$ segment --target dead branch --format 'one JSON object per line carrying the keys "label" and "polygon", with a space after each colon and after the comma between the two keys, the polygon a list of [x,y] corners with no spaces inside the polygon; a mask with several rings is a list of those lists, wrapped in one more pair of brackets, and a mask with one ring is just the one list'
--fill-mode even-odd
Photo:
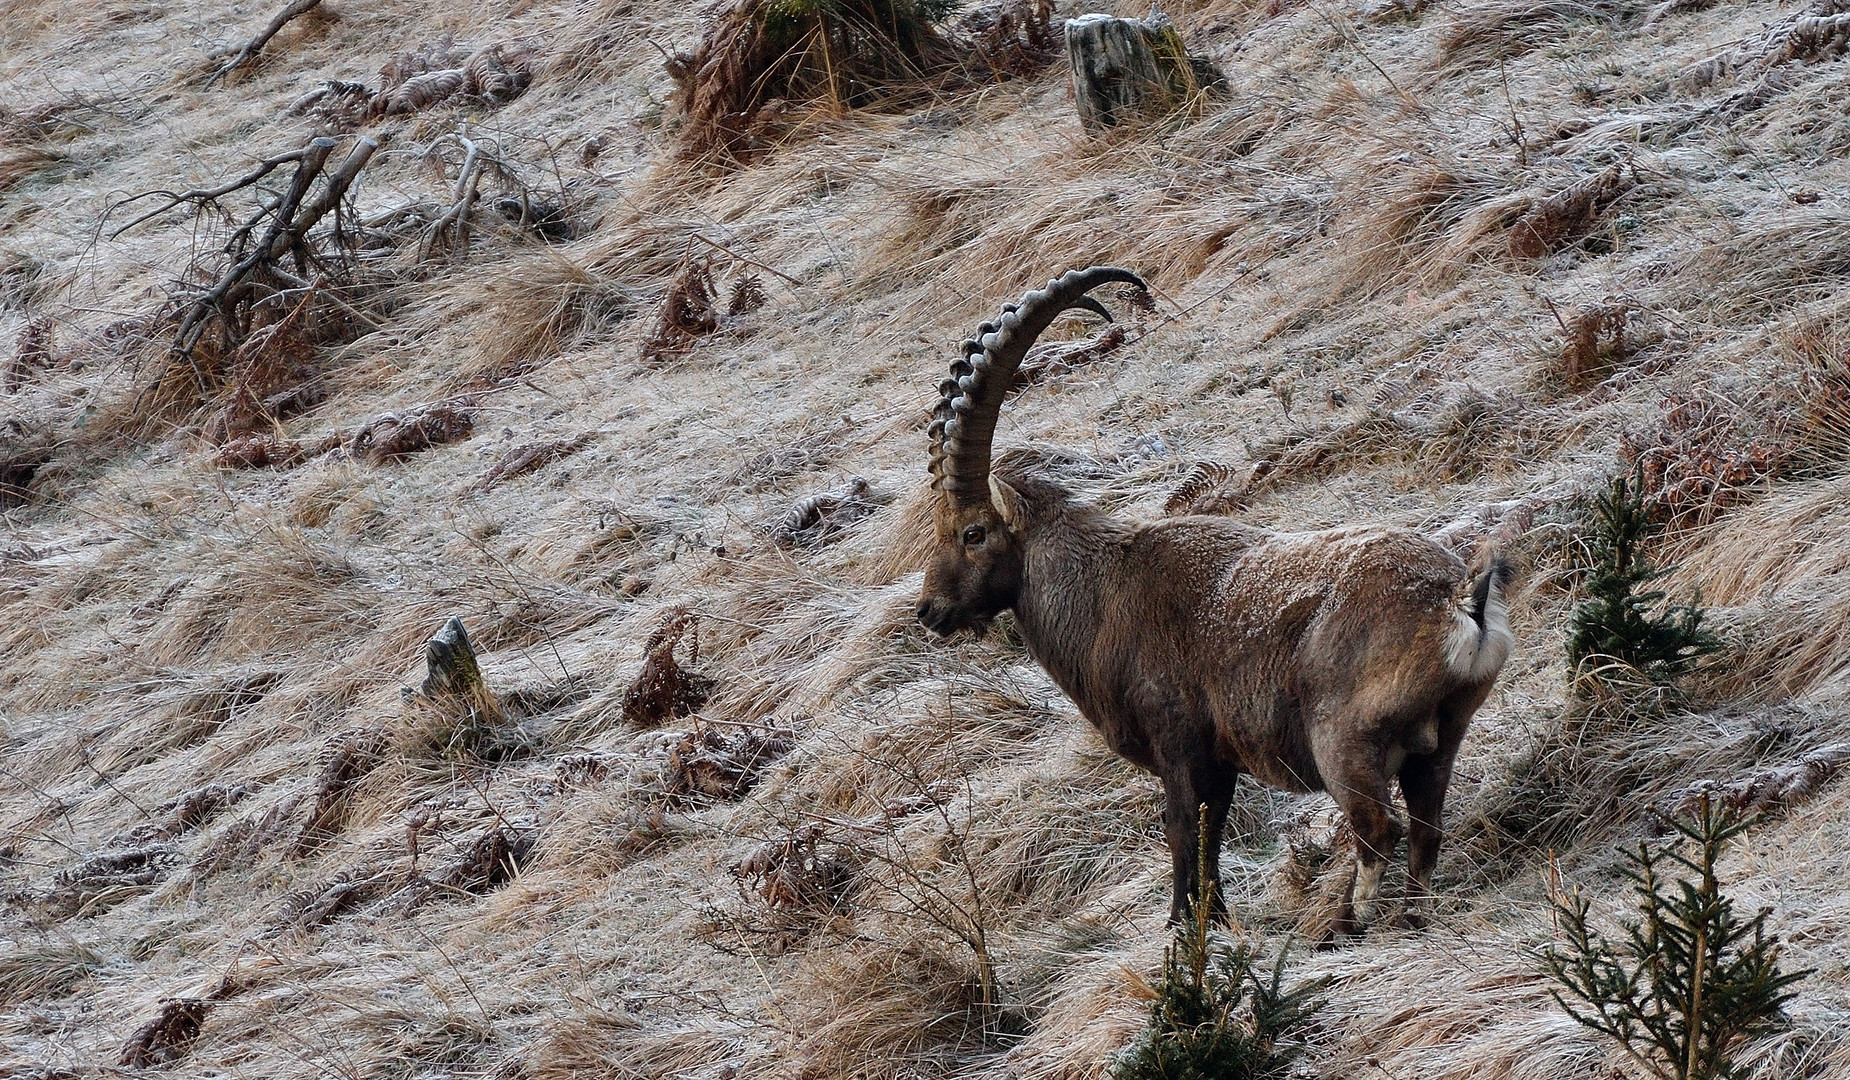
{"label": "dead branch", "polygon": [[319,6],[321,0],[291,0],[258,35],[245,44],[226,65],[222,67],[206,81],[209,87],[238,69],[254,64],[264,46],[291,21]]}
{"label": "dead branch", "polygon": [[241,189],[255,184],[281,165],[302,161],[310,150],[306,148],[263,160],[255,171],[245,176],[214,188],[199,188],[178,194],[163,190],[148,191],[131,197],[111,207],[126,205],[135,201],[157,195],[165,196],[169,199],[167,203],[133,220],[111,233],[110,239],[114,240],[137,225],[160,215],[183,203],[206,204]]}
{"label": "dead branch", "polygon": [[453,203],[439,218],[424,230],[419,246],[419,262],[429,258],[439,240],[448,231],[453,250],[466,247],[469,237],[469,224],[475,205],[479,199],[479,186],[484,167],[484,159],[479,142],[456,132],[452,137],[464,148],[465,154],[453,192]]}
{"label": "dead branch", "polygon": [[307,197],[335,147],[335,140],[326,137],[314,139],[304,152],[289,187],[271,210],[262,212],[241,230],[234,242],[254,231],[256,222],[266,212],[270,213],[270,223],[261,240],[212,287],[191,302],[181,318],[175,340],[174,352],[189,357],[212,319],[218,316],[227,328],[237,326],[234,309],[259,271],[281,272],[274,262],[287,254],[296,254],[299,263],[306,263],[303,238],[330,211],[336,208],[380,144],[374,137],[359,137],[340,166],[326,174],[324,186],[313,200]]}

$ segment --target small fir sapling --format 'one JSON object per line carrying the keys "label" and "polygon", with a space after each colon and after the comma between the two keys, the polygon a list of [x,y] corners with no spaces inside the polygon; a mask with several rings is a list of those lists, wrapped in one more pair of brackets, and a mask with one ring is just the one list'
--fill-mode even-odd
{"label": "small fir sapling", "polygon": [[[1282,949],[1269,971],[1259,966],[1260,951],[1251,944],[1220,941],[1211,929],[1215,884],[1202,874],[1190,910],[1165,954],[1163,973],[1146,1030],[1114,1061],[1111,1080],[1265,1080],[1282,1077],[1304,1048],[1292,1039],[1322,1004],[1315,997],[1328,985],[1328,977],[1311,980],[1286,991],[1284,984],[1288,948]],[[1207,808],[1203,806],[1198,837],[1200,865],[1207,865]]]}
{"label": "small fir sapling", "polygon": [[1584,598],[1570,614],[1566,650],[1570,668],[1580,672],[1594,658],[1617,660],[1656,682],[1667,683],[1690,671],[1701,657],[1717,650],[1721,642],[1702,626],[1703,616],[1698,596],[1654,614],[1666,594],[1644,587],[1672,571],[1673,567],[1653,567],[1642,550],[1656,528],[1646,517],[1641,468],[1629,478],[1620,475],[1594,504],[1596,519],[1589,541],[1590,563]]}
{"label": "small fir sapling", "polygon": [[[1797,995],[1790,990],[1811,971],[1781,972],[1779,941],[1766,930],[1767,909],[1743,920],[1721,888],[1714,868],[1726,843],[1749,828],[1756,820],[1735,818],[1722,804],[1703,797],[1693,818],[1673,818],[1669,823],[1694,852],[1641,842],[1627,853],[1623,872],[1638,897],[1638,918],[1620,921],[1622,936],[1615,942],[1593,928],[1589,900],[1577,890],[1556,904],[1560,939],[1542,951],[1543,968],[1560,985],[1551,995],[1576,1021],[1617,1041],[1632,1058],[1662,1080],[1727,1080],[1740,1075],[1730,1056],[1746,1039],[1784,1026],[1783,1005]],[[1664,870],[1694,875],[1666,881]]]}

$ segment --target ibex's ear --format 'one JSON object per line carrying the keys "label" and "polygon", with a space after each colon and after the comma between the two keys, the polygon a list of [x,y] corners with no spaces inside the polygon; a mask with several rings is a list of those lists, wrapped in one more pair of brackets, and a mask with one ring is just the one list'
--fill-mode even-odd
{"label": "ibex's ear", "polygon": [[1004,523],[1013,531],[1019,531],[1025,518],[1021,495],[1011,486],[992,473],[989,478],[989,482],[992,504]]}

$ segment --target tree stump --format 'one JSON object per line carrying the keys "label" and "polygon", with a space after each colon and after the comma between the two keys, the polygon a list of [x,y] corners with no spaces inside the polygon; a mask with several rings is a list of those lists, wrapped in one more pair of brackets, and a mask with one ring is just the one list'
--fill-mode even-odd
{"label": "tree stump", "polygon": [[1189,56],[1179,34],[1166,15],[1154,10],[1145,19],[1124,19],[1092,13],[1065,22],[1065,39],[1071,65],[1074,91],[1081,122],[1088,131],[1097,132],[1116,125],[1154,119],[1170,113],[1203,88],[1197,65]]}
{"label": "tree stump", "polygon": [[469,721],[474,725],[491,725],[500,723],[502,716],[493,694],[487,687],[461,619],[453,615],[425,646],[427,676],[418,693],[428,700],[456,702],[467,709]]}

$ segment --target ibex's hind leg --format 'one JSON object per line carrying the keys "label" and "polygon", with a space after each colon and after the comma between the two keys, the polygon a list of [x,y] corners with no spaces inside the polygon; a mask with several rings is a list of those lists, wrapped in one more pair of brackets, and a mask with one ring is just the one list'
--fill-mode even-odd
{"label": "ibex's hind leg", "polygon": [[1379,762],[1344,762],[1340,768],[1324,771],[1326,786],[1342,810],[1357,839],[1357,873],[1338,910],[1332,929],[1338,935],[1356,934],[1374,919],[1384,871],[1404,830],[1392,811],[1388,779]]}
{"label": "ibex's hind leg", "polygon": [[1416,928],[1424,925],[1432,903],[1431,883],[1443,835],[1441,825],[1442,813],[1456,753],[1463,733],[1461,724],[1451,733],[1442,725],[1436,753],[1408,758],[1398,775],[1407,806],[1409,819],[1408,844],[1408,878],[1406,888],[1406,917],[1408,924]]}
{"label": "ibex's hind leg", "polygon": [[[1179,924],[1189,915],[1203,874],[1210,885],[1210,914],[1216,922],[1225,923],[1227,911],[1220,884],[1219,858],[1224,826],[1230,808],[1232,784],[1203,785],[1191,777],[1172,777],[1164,780],[1165,798],[1164,820],[1166,840],[1171,851],[1174,871],[1170,925]],[[1200,828],[1204,823],[1207,830],[1206,863],[1200,864]],[[1207,806],[1206,820],[1202,821],[1201,808]]]}

